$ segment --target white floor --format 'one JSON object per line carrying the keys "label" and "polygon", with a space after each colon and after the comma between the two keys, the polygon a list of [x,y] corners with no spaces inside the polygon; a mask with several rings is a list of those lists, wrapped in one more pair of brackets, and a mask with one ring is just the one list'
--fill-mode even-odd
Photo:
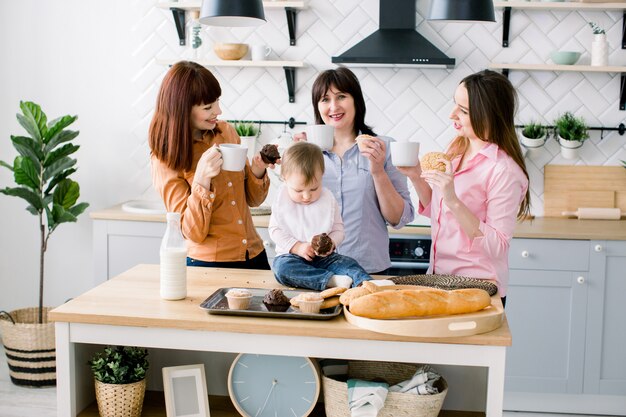
{"label": "white floor", "polygon": [[[23,388],[12,384],[9,377],[8,368],[2,345],[0,343],[0,417],[56,417],[56,388]],[[504,412],[504,417],[602,417],[598,416],[561,414],[548,414],[513,412]]]}

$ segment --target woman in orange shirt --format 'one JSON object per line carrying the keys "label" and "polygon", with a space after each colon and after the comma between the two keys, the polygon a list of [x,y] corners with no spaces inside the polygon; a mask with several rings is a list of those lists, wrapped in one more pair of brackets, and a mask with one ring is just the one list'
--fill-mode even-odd
{"label": "woman in orange shirt", "polygon": [[172,66],[163,79],[149,131],[153,184],[164,201],[167,211],[181,213],[181,228],[188,245],[187,265],[255,269],[270,269],[262,241],[253,224],[249,207],[259,206],[266,198],[270,183],[265,164],[258,154],[239,172],[221,170],[222,158],[216,146],[223,143],[240,143],[240,139],[233,127],[225,122],[217,119],[221,112],[219,101],[221,89],[217,80],[208,69],[193,62],[181,61]]}

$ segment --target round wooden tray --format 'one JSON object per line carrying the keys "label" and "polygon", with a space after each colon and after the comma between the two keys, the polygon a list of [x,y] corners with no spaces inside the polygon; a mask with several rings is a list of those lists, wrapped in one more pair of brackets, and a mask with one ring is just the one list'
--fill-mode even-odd
{"label": "round wooden tray", "polygon": [[[410,319],[371,319],[354,315],[350,313],[348,308],[344,306],[344,314],[348,322],[358,327],[376,332],[403,336],[424,337],[447,337],[468,336],[492,331],[500,327],[505,313],[500,298],[497,294],[491,297],[492,305],[478,312],[464,314],[441,316],[434,316]],[[414,289],[418,286],[410,285],[395,285],[387,288],[380,288],[386,290]]]}

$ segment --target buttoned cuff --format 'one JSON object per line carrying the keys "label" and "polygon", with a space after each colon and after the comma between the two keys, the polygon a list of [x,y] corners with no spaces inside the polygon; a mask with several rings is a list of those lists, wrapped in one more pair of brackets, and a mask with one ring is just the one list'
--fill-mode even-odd
{"label": "buttoned cuff", "polygon": [[196,183],[192,183],[192,193],[198,195],[203,201],[207,199],[209,203],[213,203],[215,199],[215,191],[212,183],[209,190],[208,190],[202,186]]}
{"label": "buttoned cuff", "polygon": [[412,210],[411,205],[406,201],[404,201],[404,206],[402,215],[400,220],[397,225],[392,225],[392,228],[397,229],[399,229],[403,227],[414,219],[414,210]]}

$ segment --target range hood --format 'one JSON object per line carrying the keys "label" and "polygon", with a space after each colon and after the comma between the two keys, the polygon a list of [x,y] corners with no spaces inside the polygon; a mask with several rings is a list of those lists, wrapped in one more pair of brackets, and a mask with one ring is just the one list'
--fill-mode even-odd
{"label": "range hood", "polygon": [[346,65],[355,64],[407,66],[444,66],[448,68],[455,68],[455,59],[447,56],[433,45],[415,30],[416,24],[416,0],[379,0],[380,13],[379,29],[357,44],[342,54],[332,58],[332,62]]}

